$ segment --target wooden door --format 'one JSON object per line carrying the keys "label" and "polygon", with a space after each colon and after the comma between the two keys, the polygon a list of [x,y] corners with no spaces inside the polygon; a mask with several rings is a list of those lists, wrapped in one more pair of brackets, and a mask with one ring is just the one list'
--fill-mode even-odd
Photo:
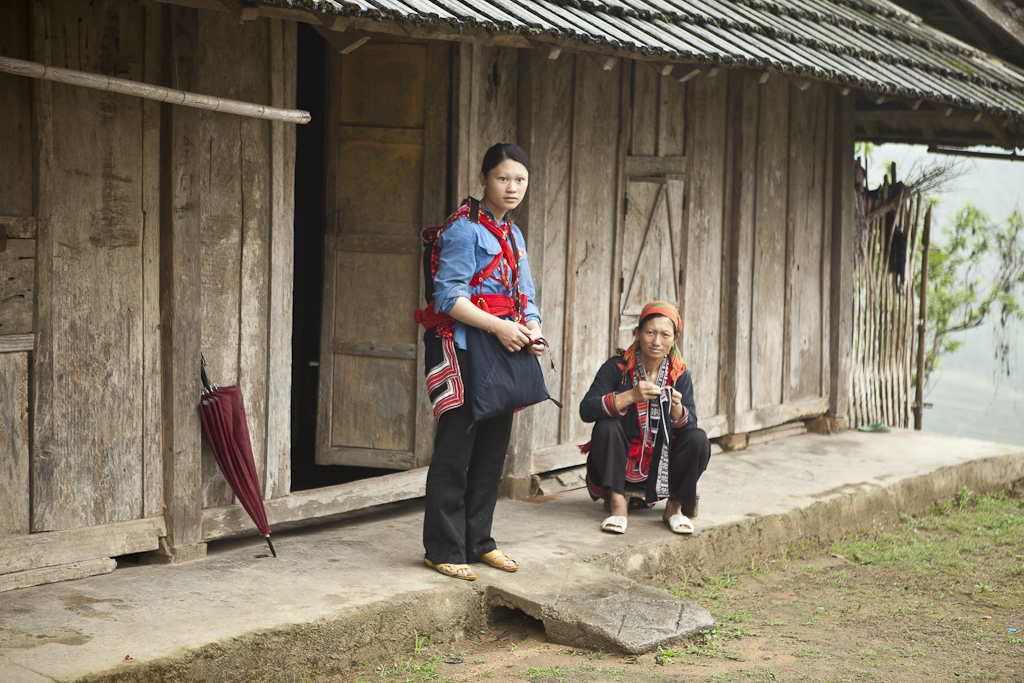
{"label": "wooden door", "polygon": [[406,470],[426,464],[430,454],[430,408],[421,385],[422,357],[418,343],[421,333],[413,318],[414,310],[422,306],[421,245],[419,234],[425,224],[443,221],[446,190],[446,139],[449,55],[447,44],[407,41],[375,36],[369,43],[346,55],[330,55],[328,67],[327,208],[318,426],[316,463]]}
{"label": "wooden door", "polygon": [[638,323],[643,306],[651,301],[665,300],[679,307],[680,259],[680,247],[684,186],[682,179],[658,177],[631,176],[627,178],[621,278],[621,289],[617,343],[620,348],[627,348],[632,342],[632,332]]}

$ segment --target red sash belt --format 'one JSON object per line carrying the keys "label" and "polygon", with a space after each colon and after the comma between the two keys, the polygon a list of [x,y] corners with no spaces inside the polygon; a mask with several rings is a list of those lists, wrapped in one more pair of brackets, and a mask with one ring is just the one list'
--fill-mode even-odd
{"label": "red sash belt", "polygon": [[[512,298],[502,294],[481,294],[470,297],[470,302],[482,310],[497,317],[517,316],[517,312]],[[449,314],[435,312],[435,299],[424,309],[415,311],[414,315],[416,322],[420,324],[426,329],[430,329],[442,323],[455,320]],[[521,294],[521,310],[525,310],[527,299],[526,294]]]}

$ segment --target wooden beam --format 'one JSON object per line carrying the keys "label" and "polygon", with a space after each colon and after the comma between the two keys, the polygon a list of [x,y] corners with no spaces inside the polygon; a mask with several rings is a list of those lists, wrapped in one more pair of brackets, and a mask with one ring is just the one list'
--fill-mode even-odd
{"label": "wooden beam", "polygon": [[[0,71],[22,76],[138,97],[184,106],[269,120],[280,120],[295,123],[307,123],[310,119],[309,113],[301,110],[286,110],[253,103],[199,94],[175,87],[166,87],[82,71],[49,66],[43,63],[22,60],[0,56]],[[181,81],[166,81],[179,86]]]}
{"label": "wooden beam", "polygon": [[1017,155],[1015,151],[1008,154],[1003,154],[988,152],[982,152],[960,149],[954,149],[933,145],[928,148],[928,153],[979,158],[995,159],[1007,161],[1024,161],[1024,155]]}
{"label": "wooden beam", "polygon": [[853,278],[854,248],[853,204],[855,193],[853,173],[854,138],[853,99],[839,99],[835,111],[836,130],[832,140],[833,180],[831,190],[832,212],[830,283],[830,383],[828,413],[833,418],[846,418],[849,408],[854,287]]}
{"label": "wooden beam", "polygon": [[[33,324],[35,347],[30,357],[32,378],[29,385],[29,398],[32,430],[30,455],[58,453],[54,420],[55,388],[53,318],[55,234],[53,216],[60,201],[57,182],[58,168],[54,153],[52,82],[37,80],[32,83],[33,195],[33,212],[36,218],[35,301]],[[47,62],[52,59],[50,13],[49,2],[31,2],[30,7],[33,59]],[[43,524],[33,516],[32,530],[42,530]],[[32,462],[33,476],[38,476],[37,463]]]}
{"label": "wooden beam", "polygon": [[101,558],[105,558],[153,550],[158,547],[158,539],[167,533],[164,520],[158,516],[144,519],[58,531],[0,537],[0,575]]}
{"label": "wooden beam", "polygon": [[0,353],[31,352],[34,348],[34,334],[29,333],[25,334],[0,335]]}
{"label": "wooden beam", "polygon": [[[573,89],[573,99],[571,119],[569,173],[569,197],[567,219],[565,259],[566,259],[566,273],[564,287],[563,310],[567,312],[563,324],[563,366],[561,371],[564,378],[561,400],[564,406],[572,406],[572,383],[571,379],[574,375],[575,317],[572,313],[575,309],[576,290],[577,248],[577,234],[578,200],[580,179],[579,162],[581,141],[580,120],[582,115],[584,66],[582,55],[576,55]],[[560,429],[559,442],[566,442],[570,440],[572,420],[575,411],[562,409],[560,413]]]}
{"label": "wooden beam", "polygon": [[[286,495],[290,492],[291,452],[291,412],[292,326],[294,267],[294,193],[296,129],[281,122],[272,122],[270,126],[271,140],[271,212],[270,235],[268,351],[266,450],[266,465],[263,492],[265,499]],[[279,107],[294,105],[296,94],[296,54],[297,26],[293,23],[271,18],[269,71],[272,105]]]}
{"label": "wooden beam", "polygon": [[738,416],[733,433],[746,433],[779,426],[792,421],[814,418],[825,413],[828,407],[830,398],[826,397],[815,397],[807,399],[751,410]]}
{"label": "wooden beam", "polygon": [[259,14],[259,9],[254,5],[247,3],[234,0],[219,0],[221,5],[231,13],[242,23],[256,19]]}
{"label": "wooden beam", "polygon": [[109,557],[29,570],[0,575],[0,592],[16,589],[111,573],[117,566],[117,561]]}
{"label": "wooden beam", "polygon": [[686,167],[686,156],[665,156],[659,157],[641,156],[626,156],[625,161],[625,171],[627,176],[680,175],[684,175]]}
{"label": "wooden beam", "polygon": [[642,62],[659,74],[659,75],[666,76],[670,75],[674,67],[673,63],[667,62],[662,62],[644,61]]}
{"label": "wooden beam", "polygon": [[[266,501],[265,508],[269,525],[275,527],[285,524],[317,519],[383,504],[421,497],[425,494],[427,467],[356,481],[350,483],[298,492],[284,497]],[[240,504],[202,510],[202,539],[207,541],[256,531],[256,527]]]}
{"label": "wooden beam", "polygon": [[530,38],[529,41],[532,46],[537,49],[548,59],[554,60],[558,58],[562,52],[563,47],[556,43],[551,43],[537,40]]}
{"label": "wooden beam", "polygon": [[[200,262],[202,211],[199,186],[194,180],[201,177],[199,144],[200,118],[197,110],[165,105],[161,114],[161,196],[160,253],[162,364],[163,458],[164,507],[167,524],[167,561],[191,559],[205,554],[202,536],[201,428],[197,408],[199,358],[201,350],[200,337],[202,323]],[[164,80],[188,88],[198,81],[198,10],[162,5]]]}
{"label": "wooden beam", "polygon": [[610,55],[592,52],[586,52],[587,56],[591,58],[596,63],[605,71],[609,71],[613,69],[617,62],[618,58]]}
{"label": "wooden beam", "polygon": [[316,30],[336,52],[344,55],[352,52],[370,40],[370,36],[362,31],[355,28],[350,27],[342,32],[338,32],[330,29],[324,26],[314,25]]}
{"label": "wooden beam", "polygon": [[785,76],[798,90],[805,91],[809,89],[811,85],[811,81],[792,74],[786,73]]}
{"label": "wooden beam", "polygon": [[690,68],[685,66],[683,74],[679,76],[678,81],[681,83],[685,83],[690,80],[694,78],[702,73],[700,68],[696,67]]}

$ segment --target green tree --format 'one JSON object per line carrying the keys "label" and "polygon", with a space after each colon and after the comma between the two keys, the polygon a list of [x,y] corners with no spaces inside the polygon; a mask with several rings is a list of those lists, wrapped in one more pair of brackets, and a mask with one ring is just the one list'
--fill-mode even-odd
{"label": "green tree", "polygon": [[925,374],[926,381],[938,367],[942,356],[955,352],[964,343],[954,335],[992,321],[995,334],[995,356],[998,372],[1010,375],[1014,369],[1012,362],[1013,331],[1015,323],[1024,319],[1021,301],[1024,296],[1024,219],[1018,208],[1003,223],[996,223],[983,211],[968,202],[957,212],[952,225],[943,228],[944,245],[930,252],[929,265]]}

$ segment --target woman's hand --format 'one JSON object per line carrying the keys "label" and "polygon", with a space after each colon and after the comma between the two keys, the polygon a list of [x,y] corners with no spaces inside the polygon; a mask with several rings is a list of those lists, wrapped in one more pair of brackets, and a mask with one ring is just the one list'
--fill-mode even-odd
{"label": "woman's hand", "polygon": [[[490,330],[493,335],[498,338],[506,350],[513,352],[519,351],[523,347],[531,343],[530,329],[523,325],[514,321],[495,318],[495,322]],[[533,351],[533,347],[531,344],[530,348],[531,354]]]}
{"label": "woman's hand", "polygon": [[631,391],[632,404],[643,401],[655,400],[661,395],[661,389],[657,384],[646,380],[641,380]]}
{"label": "woman's hand", "polygon": [[672,422],[678,422],[683,416],[682,394],[673,388],[670,389],[671,393],[671,407],[670,414]]}
{"label": "woman's hand", "polygon": [[536,356],[541,356],[545,348],[544,343],[536,343],[542,336],[539,324],[534,320],[530,320],[527,324],[528,332],[531,342],[527,349],[530,354]]}

